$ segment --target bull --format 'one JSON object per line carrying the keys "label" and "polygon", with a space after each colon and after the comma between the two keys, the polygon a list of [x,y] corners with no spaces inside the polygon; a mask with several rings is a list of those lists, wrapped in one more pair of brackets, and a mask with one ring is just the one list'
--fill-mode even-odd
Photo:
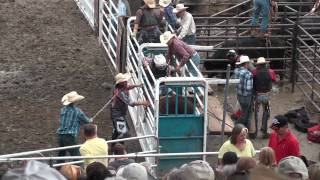
{"label": "bull", "polygon": [[[286,49],[280,47],[285,47],[286,45],[285,41],[280,38],[274,38],[272,37],[268,39],[271,41],[266,41],[266,39],[255,37],[245,37],[237,40],[228,40],[222,45],[222,49],[217,50],[210,59],[213,59],[213,61],[208,61],[204,62],[204,66],[207,71],[218,70],[224,69],[225,70],[227,69],[227,65],[230,64],[232,69],[236,68],[235,67],[235,61],[228,60],[226,61],[214,61],[214,59],[225,59],[228,50],[233,49],[237,49],[239,55],[248,55],[251,59],[255,59],[259,57],[272,58],[281,58],[285,57],[285,53]],[[271,60],[270,67],[273,69],[278,70],[284,68],[284,60]],[[208,72],[208,77],[212,77],[217,74],[212,72]],[[226,73],[220,74],[222,73],[218,74],[224,78]],[[257,47],[257,49],[251,49]]]}

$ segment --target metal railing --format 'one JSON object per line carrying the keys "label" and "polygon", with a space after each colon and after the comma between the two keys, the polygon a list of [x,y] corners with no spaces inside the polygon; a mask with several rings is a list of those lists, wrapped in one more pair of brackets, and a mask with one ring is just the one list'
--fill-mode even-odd
{"label": "metal railing", "polygon": [[77,5],[84,16],[87,20],[90,26],[94,31],[95,29],[95,3],[98,4],[98,2],[94,0],[74,0],[74,1]]}

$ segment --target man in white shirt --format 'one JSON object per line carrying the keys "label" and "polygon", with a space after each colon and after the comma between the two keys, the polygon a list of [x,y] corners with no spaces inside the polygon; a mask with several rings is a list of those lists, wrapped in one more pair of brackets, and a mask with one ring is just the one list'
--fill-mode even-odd
{"label": "man in white shirt", "polygon": [[181,21],[180,22],[181,27],[178,30],[178,38],[183,40],[185,42],[190,45],[195,45],[196,39],[196,28],[194,20],[192,15],[188,12],[185,10],[189,7],[185,7],[184,4],[177,4],[175,9],[173,11]]}

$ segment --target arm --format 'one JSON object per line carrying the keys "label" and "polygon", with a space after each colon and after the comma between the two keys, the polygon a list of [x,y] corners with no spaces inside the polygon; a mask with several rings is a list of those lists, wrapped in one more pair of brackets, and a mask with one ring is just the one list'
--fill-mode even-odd
{"label": "arm", "polygon": [[128,84],[127,89],[130,90],[137,87],[142,87],[143,84],[138,84],[134,85],[129,85]]}
{"label": "arm", "polygon": [[187,34],[189,28],[190,28],[192,21],[191,15],[190,17],[187,13],[186,16],[185,14],[186,18],[185,22],[181,23],[181,31],[178,37],[180,39],[184,38]]}
{"label": "arm", "polygon": [[78,108],[79,112],[79,117],[80,121],[86,124],[88,123],[92,123],[90,122],[94,121],[87,116],[85,114],[82,110]]}
{"label": "arm", "polygon": [[251,91],[253,88],[253,78],[251,73],[248,73],[246,76],[247,81],[246,84],[246,89],[247,91]]}
{"label": "arm", "polygon": [[136,34],[137,33],[139,28],[139,24],[141,23],[141,18],[143,14],[142,9],[138,9],[136,13],[136,21],[135,19],[134,24],[133,33]]}
{"label": "arm", "polygon": [[289,146],[290,151],[289,155],[296,156],[298,156],[296,157],[300,156],[300,151],[299,142],[297,141],[295,142],[291,142],[290,147]]}
{"label": "arm", "polygon": [[133,107],[133,106],[137,106],[141,105],[145,106],[149,106],[151,104],[147,101],[140,101],[134,102],[130,99],[131,98],[124,93],[125,92],[120,92],[118,95],[119,98],[126,104]]}

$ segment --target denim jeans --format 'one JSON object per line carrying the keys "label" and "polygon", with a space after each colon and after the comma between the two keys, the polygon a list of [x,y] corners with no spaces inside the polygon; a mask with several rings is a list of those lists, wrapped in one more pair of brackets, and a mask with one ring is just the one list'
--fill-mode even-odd
{"label": "denim jeans", "polygon": [[[193,76],[197,77],[198,75],[196,70],[192,65],[190,61],[190,59],[186,64],[188,68],[189,71],[192,75]],[[197,68],[198,70],[198,66],[200,63],[200,57],[198,53],[196,52],[191,58],[192,61]]]}
{"label": "denim jeans", "polygon": [[139,44],[146,43],[160,43],[160,37],[161,33],[158,27],[156,27],[156,28],[148,30],[142,29],[141,29],[139,33],[140,33],[138,40]]}
{"label": "denim jeans", "polygon": [[251,95],[247,96],[243,96],[239,95],[237,97],[240,105],[241,107],[241,115],[237,122],[238,123],[240,123],[247,127],[249,130],[250,126],[250,120],[252,113],[252,97]]}
{"label": "denim jeans", "polygon": [[262,15],[262,21],[260,26],[260,30],[262,33],[266,33],[267,31],[268,26],[269,22],[269,0],[254,0],[254,3],[253,12],[251,25],[256,27],[259,20],[259,16],[261,12]]}
{"label": "denim jeans", "polygon": [[263,108],[262,122],[261,129],[262,132],[266,134],[267,133],[268,125],[268,120],[270,116],[269,100],[268,95],[264,95],[264,94],[262,95],[257,95],[255,102],[255,114],[256,130],[257,128],[257,124],[259,120],[259,109],[261,104]]}
{"label": "denim jeans", "polygon": [[182,40],[186,43],[190,45],[195,45],[196,43],[196,37],[193,33],[193,35],[186,35]]}
{"label": "denim jeans", "polygon": [[[75,136],[68,134],[59,134],[58,136],[59,146],[62,147],[68,146],[77,145],[77,138]],[[70,156],[80,156],[79,148],[71,148],[73,149],[60,150],[58,154],[59,158],[60,157],[66,156],[67,152],[69,152]],[[58,160],[58,163],[64,163],[64,160]]]}

